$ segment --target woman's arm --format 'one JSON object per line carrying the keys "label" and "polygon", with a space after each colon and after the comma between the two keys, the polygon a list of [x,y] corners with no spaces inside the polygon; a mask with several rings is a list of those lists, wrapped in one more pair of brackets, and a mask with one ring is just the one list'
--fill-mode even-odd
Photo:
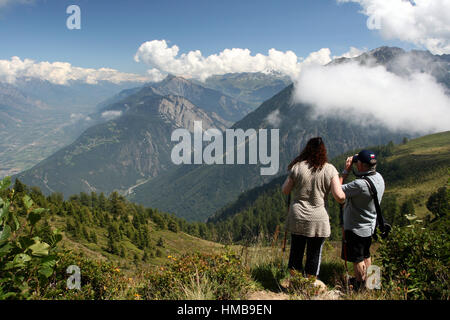
{"label": "woman's arm", "polygon": [[291,192],[294,185],[294,183],[293,179],[288,176],[284,183],[282,187],[282,192],[287,195]]}
{"label": "woman's arm", "polygon": [[346,198],[345,194],[342,189],[342,185],[340,180],[339,175],[337,175],[333,177],[331,181],[331,191],[334,198],[338,203],[344,203]]}

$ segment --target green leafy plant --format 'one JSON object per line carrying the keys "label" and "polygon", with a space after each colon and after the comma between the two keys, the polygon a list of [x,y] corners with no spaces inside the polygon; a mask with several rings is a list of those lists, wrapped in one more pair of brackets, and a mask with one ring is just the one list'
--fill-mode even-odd
{"label": "green leafy plant", "polygon": [[315,296],[319,294],[320,288],[314,285],[316,278],[314,277],[304,277],[301,272],[294,271],[293,275],[291,275],[289,284],[288,289],[288,293],[295,298],[306,299],[310,299]]}
{"label": "green leafy plant", "polygon": [[382,270],[383,286],[387,289],[403,293],[405,299],[449,299],[449,271],[449,257],[450,247],[449,236],[447,233],[437,232],[423,227],[423,223],[414,216],[407,216],[412,224],[403,228],[394,227],[390,236],[385,240],[381,240],[381,245],[378,251],[383,268]]}
{"label": "green leafy plant", "polygon": [[56,245],[63,237],[56,230],[49,238],[49,243],[45,242],[37,235],[36,226],[42,215],[47,209],[39,208],[28,195],[23,196],[12,189],[8,189],[12,181],[7,177],[0,182],[0,190],[1,194],[0,201],[0,299],[27,299],[39,294],[41,290],[49,285],[49,279],[52,275],[58,259],[55,253]]}

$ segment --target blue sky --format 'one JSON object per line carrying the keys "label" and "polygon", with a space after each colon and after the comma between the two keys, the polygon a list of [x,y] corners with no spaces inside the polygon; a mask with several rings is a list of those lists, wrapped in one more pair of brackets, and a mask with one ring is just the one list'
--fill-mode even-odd
{"label": "blue sky", "polygon": [[[249,48],[253,54],[260,53],[266,54],[269,49],[274,48],[281,51],[292,50],[299,56],[306,57],[310,52],[329,47],[334,55],[339,55],[349,50],[350,46],[371,49],[384,45],[397,46],[409,49],[414,45],[398,41],[386,41],[375,31],[369,30],[366,25],[367,17],[359,12],[362,8],[356,3],[339,4],[334,0],[206,0],[166,0],[162,1],[124,0],[36,0],[27,4],[10,3],[0,7],[0,59],[9,59],[13,56],[41,61],[64,61],[76,66],[87,68],[111,67],[120,71],[144,74],[148,66],[134,61],[133,57],[140,45],[146,41],[165,39],[171,45],[177,44],[181,53],[199,49],[204,56],[220,52],[226,48]],[[66,25],[66,7],[75,3],[81,7],[82,30],[67,30]]]}

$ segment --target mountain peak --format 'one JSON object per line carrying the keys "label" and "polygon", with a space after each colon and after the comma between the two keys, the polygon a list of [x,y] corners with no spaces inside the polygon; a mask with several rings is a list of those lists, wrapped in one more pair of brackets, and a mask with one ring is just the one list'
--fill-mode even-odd
{"label": "mountain peak", "polygon": [[188,79],[189,77],[177,75],[169,74],[168,73],[167,77],[160,82],[161,85],[166,84],[170,82],[177,81],[175,82],[191,83],[190,79]]}

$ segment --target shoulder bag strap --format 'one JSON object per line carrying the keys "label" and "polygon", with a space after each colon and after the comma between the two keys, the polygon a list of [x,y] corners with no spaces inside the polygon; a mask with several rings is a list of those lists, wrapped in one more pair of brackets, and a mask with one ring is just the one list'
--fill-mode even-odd
{"label": "shoulder bag strap", "polygon": [[374,201],[375,206],[377,214],[377,221],[380,228],[381,232],[384,232],[385,228],[384,217],[383,219],[381,208],[378,200],[377,191],[371,179],[370,179],[366,176],[361,177],[368,182],[369,186],[369,190],[371,194]]}

